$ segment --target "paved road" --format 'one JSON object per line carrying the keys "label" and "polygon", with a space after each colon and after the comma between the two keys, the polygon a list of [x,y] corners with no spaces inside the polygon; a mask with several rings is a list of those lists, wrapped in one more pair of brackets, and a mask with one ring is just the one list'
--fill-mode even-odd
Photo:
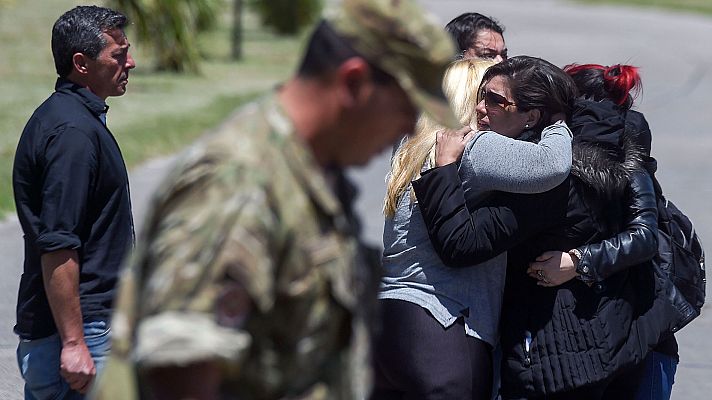
{"label": "paved road", "polygon": [[[692,217],[712,254],[712,213],[708,212],[712,199],[712,138],[705,129],[712,124],[712,96],[712,53],[706,50],[712,37],[712,19],[683,14],[626,8],[592,7],[551,0],[495,1],[430,0],[422,2],[444,23],[462,12],[474,10],[497,17],[507,27],[506,38],[511,55],[524,54],[540,56],[560,66],[571,62],[608,64],[621,62],[640,66],[645,90],[637,104],[648,119],[654,134],[653,155],[658,158],[661,169],[658,176],[669,197]],[[0,399],[21,399],[21,383],[14,360],[15,336],[11,333],[18,279],[21,272],[22,252],[21,236],[16,220],[11,218],[0,223],[0,276],[0,319],[3,323],[0,332]],[[703,315],[678,334],[681,358],[673,394],[674,399],[709,399],[712,387],[712,307],[708,304]],[[365,222],[364,237],[374,243],[379,243],[382,227],[380,211],[383,194],[383,180],[388,164],[387,155],[383,155],[367,168],[351,172],[363,191],[357,206]],[[158,159],[132,171],[131,180],[138,225],[150,192],[169,165],[171,159]]]}

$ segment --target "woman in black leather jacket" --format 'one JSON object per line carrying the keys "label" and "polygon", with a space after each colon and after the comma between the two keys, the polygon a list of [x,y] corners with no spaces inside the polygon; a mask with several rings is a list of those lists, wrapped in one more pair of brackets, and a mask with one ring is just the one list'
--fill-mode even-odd
{"label": "woman in black leather jacket", "polygon": [[[604,116],[607,122],[600,124],[600,133],[579,141],[574,145],[574,164],[571,175],[562,185],[544,194],[526,195],[498,193],[476,207],[465,203],[455,164],[444,165],[426,172],[413,184],[433,245],[445,263],[454,267],[470,265],[509,249],[507,277],[503,306],[502,345],[502,394],[505,399],[532,398],[632,398],[635,392],[641,361],[668,327],[664,315],[673,311],[656,294],[650,265],[642,264],[603,271],[596,283],[570,270],[567,282],[553,282],[551,277],[531,271],[537,280],[527,274],[527,264],[545,250],[567,251],[587,243],[599,242],[620,232],[627,226],[637,226],[630,236],[639,238],[627,241],[623,246],[598,253],[612,260],[624,254],[631,260],[643,262],[656,252],[656,207],[652,181],[643,168],[641,155],[625,134],[625,122],[621,114]],[[594,101],[579,101],[576,109],[605,113],[605,107]],[[485,77],[484,88],[489,77],[507,73],[494,66]],[[484,118],[495,119],[496,113],[485,113]]]}
{"label": "woman in black leather jacket", "polygon": [[[631,109],[635,93],[640,92],[641,82],[636,67],[625,65],[604,66],[595,64],[572,64],[563,68],[574,80],[581,94],[588,99],[596,101],[611,100],[615,105],[607,102],[607,107],[624,115],[626,128],[643,154],[646,167],[651,174],[655,173],[656,162],[650,155],[652,136],[647,122],[642,114]],[[600,280],[606,270],[617,269],[640,263],[640,256],[632,249],[642,246],[643,237],[637,234],[639,227],[636,223],[630,223],[625,230],[601,242],[583,245],[566,252],[551,251],[543,253],[530,265],[529,274],[535,278],[541,269],[543,275],[555,282],[561,272],[574,270],[589,281]],[[677,341],[672,333],[662,338],[645,361],[645,370],[635,400],[670,400],[676,367],[679,361]],[[590,115],[578,119],[584,123],[589,119],[599,119],[599,115]],[[608,257],[611,252],[616,253],[616,257]],[[611,251],[618,248],[625,251]]]}

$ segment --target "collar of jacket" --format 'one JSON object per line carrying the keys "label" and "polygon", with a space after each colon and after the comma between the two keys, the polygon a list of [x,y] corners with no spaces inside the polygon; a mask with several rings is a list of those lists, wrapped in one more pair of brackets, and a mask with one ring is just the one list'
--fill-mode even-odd
{"label": "collar of jacket", "polygon": [[625,129],[625,111],[611,101],[607,100],[597,101],[586,99],[577,99],[568,125],[572,132],[574,142],[605,143],[611,146],[619,148],[623,146],[623,136]]}
{"label": "collar of jacket", "polygon": [[584,99],[579,99],[576,103],[570,126],[573,133],[573,144],[572,148],[573,162],[571,172],[588,186],[605,198],[623,198],[630,177],[634,172],[645,168],[647,158],[644,151],[634,138],[635,133],[626,129],[625,117],[627,112],[608,100],[598,102]]}
{"label": "collar of jacket", "polygon": [[68,79],[61,77],[57,79],[55,86],[55,91],[76,95],[79,100],[97,117],[108,112],[109,106],[100,97],[93,93],[87,88],[77,84]]}

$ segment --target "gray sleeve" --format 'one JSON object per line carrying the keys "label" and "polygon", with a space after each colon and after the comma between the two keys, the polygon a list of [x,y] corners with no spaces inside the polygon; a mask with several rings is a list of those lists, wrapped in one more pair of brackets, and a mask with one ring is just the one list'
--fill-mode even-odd
{"label": "gray sleeve", "polygon": [[571,142],[572,136],[571,132],[564,122],[546,127],[538,144],[514,139],[491,132],[484,132],[477,136],[466,150],[461,167],[465,170],[465,181],[472,179],[483,190],[493,190],[516,193],[538,193],[548,191],[563,182],[569,174],[572,160]]}

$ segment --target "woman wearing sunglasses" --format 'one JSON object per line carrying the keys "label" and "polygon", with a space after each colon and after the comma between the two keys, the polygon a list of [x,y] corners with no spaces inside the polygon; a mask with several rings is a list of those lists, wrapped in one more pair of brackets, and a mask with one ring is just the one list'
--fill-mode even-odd
{"label": "woman wearing sunglasses", "polygon": [[[464,148],[452,132],[445,133],[437,145],[436,168],[423,172],[413,185],[432,245],[445,263],[452,267],[461,267],[508,250],[507,273],[502,310],[502,398],[507,399],[633,399],[644,368],[641,362],[647,353],[672,326],[675,310],[656,294],[651,268],[645,262],[657,251],[656,237],[657,221],[653,184],[643,164],[643,154],[627,135],[624,114],[591,101],[577,101],[570,125],[574,128],[573,164],[570,176],[564,183],[545,193],[527,195],[499,192],[479,204],[468,202],[454,161]],[[542,69],[543,60],[535,61],[528,57],[515,57],[488,69],[481,88],[486,101],[490,92],[506,98],[506,103],[491,95],[491,107],[478,107],[480,124],[496,131],[505,131],[524,119],[532,98],[538,98],[540,93],[511,82]],[[600,242],[631,226],[635,228],[619,247],[611,246],[605,256],[614,261],[593,280],[589,271],[568,270],[566,280],[548,270],[526,266],[545,250],[569,251],[587,243]]]}
{"label": "woman wearing sunglasses", "polygon": [[[505,276],[506,254],[500,254],[486,262],[474,260],[465,268],[451,268],[443,264],[430,243],[410,182],[419,177],[421,171],[435,166],[435,143],[444,137],[440,128],[422,116],[417,125],[415,135],[404,141],[394,153],[385,202],[384,254],[383,259],[384,272],[380,293],[382,329],[374,351],[376,366],[376,390],[371,399],[489,399],[492,391],[492,348],[497,344],[500,309]],[[542,192],[557,186],[567,177],[571,163],[571,133],[564,123],[550,124],[564,117],[575,94],[573,83],[558,69],[552,66],[531,74],[513,77],[506,85],[488,87],[481,102],[477,100],[480,79],[492,62],[468,60],[454,62],[445,77],[443,87],[464,127],[458,133],[457,142],[468,144],[457,170],[469,201],[478,202],[494,191],[526,193]],[[528,87],[527,92],[541,92],[540,100],[517,106],[509,86]],[[498,113],[507,124],[480,119],[482,107]],[[482,130],[474,133],[471,128],[477,124]],[[530,139],[539,143],[514,138]]]}

